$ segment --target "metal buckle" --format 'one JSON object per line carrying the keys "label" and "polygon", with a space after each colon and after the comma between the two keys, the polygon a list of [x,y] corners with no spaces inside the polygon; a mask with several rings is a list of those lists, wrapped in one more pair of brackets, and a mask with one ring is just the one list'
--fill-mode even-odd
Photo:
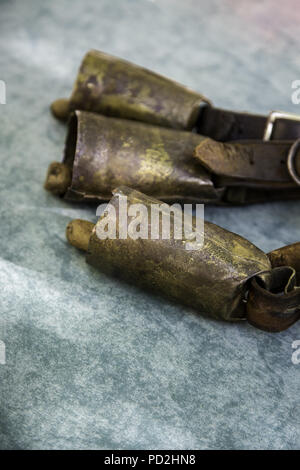
{"label": "metal buckle", "polygon": [[290,148],[287,160],[287,165],[289,173],[293,180],[299,185],[300,185],[300,176],[297,174],[294,163],[298,148],[300,147],[300,139],[299,137]]}
{"label": "metal buckle", "polygon": [[264,141],[268,141],[271,140],[275,121],[278,119],[282,119],[294,121],[300,121],[300,115],[299,115],[292,113],[277,111],[272,111],[269,115],[267,119],[266,125],[263,138]]}

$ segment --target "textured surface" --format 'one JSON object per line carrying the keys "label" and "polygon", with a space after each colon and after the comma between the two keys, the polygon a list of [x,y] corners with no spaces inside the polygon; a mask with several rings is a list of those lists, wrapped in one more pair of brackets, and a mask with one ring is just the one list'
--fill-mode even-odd
{"label": "textured surface", "polygon": [[195,126],[199,112],[199,107],[208,101],[200,94],[196,92],[155,73],[117,57],[109,55],[103,52],[94,50],[87,53],[83,60],[70,98],[69,109],[74,110],[79,109],[90,111],[101,112],[106,115],[122,118],[130,119],[173,128],[190,130]]}
{"label": "textured surface", "polygon": [[[155,70],[202,92],[220,106],[266,113],[275,108],[296,112],[300,108],[291,103],[291,81],[300,78],[299,37],[299,10],[296,0],[283,2],[263,1],[122,0],[72,1],[72,7],[68,1],[2,1],[0,23],[0,78],[7,84],[7,105],[1,105],[0,145],[1,149],[0,195],[1,199],[0,266],[0,340],[6,342],[6,365],[0,365],[0,447],[4,449],[79,448],[136,448],[216,449],[273,448],[294,449],[300,447],[299,366],[292,363],[292,342],[300,338],[299,324],[284,333],[272,335],[258,331],[247,325],[225,324],[202,318],[189,310],[130,288],[99,273],[85,263],[83,256],[67,244],[64,233],[68,220],[77,217],[95,220],[93,209],[67,204],[46,193],[42,186],[49,161],[60,159],[66,128],[51,117],[48,106],[54,98],[68,95],[82,56],[90,48],[101,49]],[[246,237],[263,249],[268,250],[299,240],[300,217],[298,201],[240,208],[206,208],[206,218]]]}

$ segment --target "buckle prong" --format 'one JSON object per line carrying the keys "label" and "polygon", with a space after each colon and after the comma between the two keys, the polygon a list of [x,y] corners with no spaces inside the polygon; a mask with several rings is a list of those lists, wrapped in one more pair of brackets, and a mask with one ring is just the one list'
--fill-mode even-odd
{"label": "buckle prong", "polygon": [[263,141],[267,141],[271,140],[273,132],[275,121],[279,119],[283,119],[293,121],[300,121],[300,115],[299,115],[292,113],[277,111],[272,111],[269,115],[267,119],[266,125],[263,137]]}

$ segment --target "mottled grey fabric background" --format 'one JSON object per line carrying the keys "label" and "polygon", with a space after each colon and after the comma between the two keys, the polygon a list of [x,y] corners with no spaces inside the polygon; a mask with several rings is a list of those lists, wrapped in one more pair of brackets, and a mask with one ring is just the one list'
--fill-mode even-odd
{"label": "mottled grey fabric background", "polygon": [[[207,95],[219,106],[265,113],[272,109],[300,112],[300,107],[291,103],[291,81],[300,78],[299,38],[299,5],[297,1],[139,0],[76,0],[68,1],[0,0],[0,77],[7,85],[7,105],[0,105],[0,198],[1,202],[0,261],[0,340],[6,344],[6,365],[0,364],[0,448],[5,449],[156,449],[295,449],[300,447],[299,366],[292,363],[292,342],[300,339],[299,324],[284,333],[273,335],[258,331],[246,324],[231,325],[205,319],[188,309],[151,296],[104,276],[86,264],[82,255],[66,243],[64,232],[67,222],[74,217],[94,219],[94,209],[67,204],[46,193],[42,186],[49,161],[60,160],[66,128],[49,114],[49,105],[53,99],[69,94],[81,58],[88,49],[96,48],[125,58],[173,78]],[[300,239],[299,201],[238,208],[206,208],[206,218],[248,238],[266,251]]]}

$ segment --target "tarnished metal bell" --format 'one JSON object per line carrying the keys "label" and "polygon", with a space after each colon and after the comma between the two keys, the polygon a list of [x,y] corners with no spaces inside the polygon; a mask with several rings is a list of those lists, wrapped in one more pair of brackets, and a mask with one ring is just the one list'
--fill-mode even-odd
{"label": "tarnished metal bell", "polygon": [[54,102],[51,107],[54,115],[61,120],[67,119],[69,113],[75,110],[86,110],[106,115],[136,120],[162,126],[180,129],[192,129],[196,123],[201,105],[208,103],[207,99],[202,95],[172,80],[122,59],[92,49],[85,56],[79,70],[71,96],[69,100],[61,99]]}

